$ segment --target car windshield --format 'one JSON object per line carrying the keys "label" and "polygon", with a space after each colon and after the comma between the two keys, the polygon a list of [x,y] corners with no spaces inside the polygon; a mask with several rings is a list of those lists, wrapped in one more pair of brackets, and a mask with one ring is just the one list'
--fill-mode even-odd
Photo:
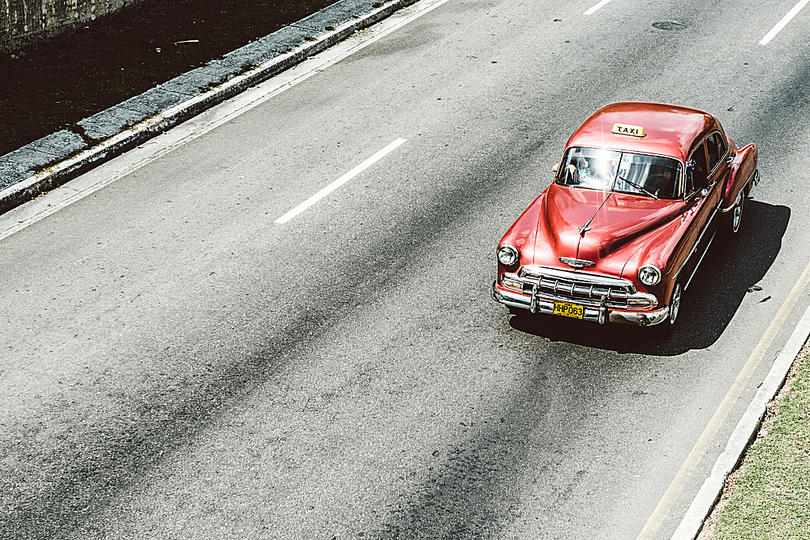
{"label": "car windshield", "polygon": [[572,147],[567,150],[557,175],[557,184],[582,188],[635,194],[664,199],[673,199],[680,196],[679,181],[681,174],[681,163],[673,158],[586,147]]}

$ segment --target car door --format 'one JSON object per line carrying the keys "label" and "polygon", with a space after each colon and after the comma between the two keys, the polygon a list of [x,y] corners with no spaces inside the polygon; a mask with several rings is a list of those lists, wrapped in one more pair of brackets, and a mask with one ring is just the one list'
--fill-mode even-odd
{"label": "car door", "polygon": [[686,201],[689,208],[685,217],[691,221],[686,238],[689,256],[679,274],[678,279],[682,282],[684,289],[690,284],[691,278],[713,238],[714,226],[718,219],[723,183],[720,178],[724,173],[719,165],[720,161],[727,169],[724,161],[718,156],[716,139],[712,139],[714,154],[708,155],[708,136],[691,152],[687,165]]}
{"label": "car door", "polygon": [[723,191],[729,171],[728,165],[725,160],[726,147],[721,132],[715,131],[705,139],[704,144],[706,150],[708,177],[708,187],[709,192],[705,202],[707,216],[703,224],[705,233],[698,250],[707,249],[715,234],[722,215],[720,211],[723,200]]}

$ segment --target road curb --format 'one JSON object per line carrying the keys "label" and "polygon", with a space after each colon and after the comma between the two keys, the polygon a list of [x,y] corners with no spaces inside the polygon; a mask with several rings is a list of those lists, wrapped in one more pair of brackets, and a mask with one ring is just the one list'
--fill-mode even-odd
{"label": "road curb", "polygon": [[358,30],[364,29],[419,0],[339,0],[333,4],[295,23],[208,63],[201,68],[179,76],[121,104],[112,107],[59,132],[47,136],[10,153],[0,157],[0,186],[7,185],[0,192],[0,214],[12,209],[169,129],[313,56],[344,40]]}
{"label": "road curb", "polygon": [[718,458],[709,476],[704,482],[672,537],[672,540],[696,540],[705,521],[720,498],[726,480],[740,462],[746,449],[756,436],[766,413],[768,404],[774,399],[784,383],[788,373],[798,355],[810,336],[810,305],[803,315],[745,413],[736,426],[724,450]]}

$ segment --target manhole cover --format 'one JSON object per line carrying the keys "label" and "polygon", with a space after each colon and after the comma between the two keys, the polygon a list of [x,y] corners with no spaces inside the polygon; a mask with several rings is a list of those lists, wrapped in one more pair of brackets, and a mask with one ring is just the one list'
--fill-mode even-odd
{"label": "manhole cover", "polygon": [[682,23],[674,21],[663,21],[659,22],[656,22],[651,25],[657,29],[670,31],[675,30],[679,30],[683,29],[687,26]]}

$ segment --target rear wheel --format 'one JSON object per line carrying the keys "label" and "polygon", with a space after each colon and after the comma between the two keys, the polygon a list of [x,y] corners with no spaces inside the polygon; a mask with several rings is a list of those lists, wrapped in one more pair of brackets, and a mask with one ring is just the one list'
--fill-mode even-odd
{"label": "rear wheel", "polygon": [[742,220],[746,197],[744,188],[737,196],[732,210],[730,222],[731,226],[731,232],[736,234],[739,231]]}

